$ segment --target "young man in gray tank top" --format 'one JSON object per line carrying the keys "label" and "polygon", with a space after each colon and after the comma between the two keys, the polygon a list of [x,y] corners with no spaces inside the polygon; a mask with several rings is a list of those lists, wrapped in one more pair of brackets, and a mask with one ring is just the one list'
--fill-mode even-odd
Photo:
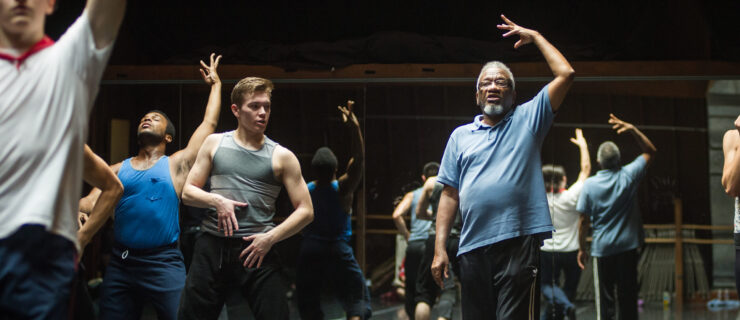
{"label": "young man in gray tank top", "polygon": [[[263,78],[247,77],[238,82],[231,93],[231,110],[238,121],[237,130],[211,135],[205,141],[187,178],[183,193],[183,200],[187,205],[210,209],[208,217],[203,222],[204,235],[195,244],[193,258],[180,305],[179,319],[214,319],[218,317],[228,293],[237,289],[244,296],[257,319],[289,319],[285,285],[279,277],[279,262],[270,250],[274,244],[295,234],[313,220],[313,209],[311,199],[296,156],[264,135],[271,109],[272,82]],[[272,221],[275,210],[275,200],[284,185],[295,211],[277,227]],[[210,177],[211,193],[201,189]]]}

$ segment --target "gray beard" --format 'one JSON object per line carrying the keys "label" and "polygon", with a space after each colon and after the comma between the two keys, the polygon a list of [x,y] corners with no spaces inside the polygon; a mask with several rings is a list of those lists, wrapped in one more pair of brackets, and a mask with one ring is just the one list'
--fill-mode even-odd
{"label": "gray beard", "polygon": [[509,108],[505,108],[503,105],[499,104],[484,104],[481,108],[484,114],[485,114],[490,117],[500,116],[508,112]]}

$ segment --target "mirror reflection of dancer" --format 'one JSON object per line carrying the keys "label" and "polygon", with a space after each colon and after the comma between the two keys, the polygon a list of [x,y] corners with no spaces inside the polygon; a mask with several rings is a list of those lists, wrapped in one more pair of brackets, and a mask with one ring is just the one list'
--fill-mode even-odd
{"label": "mirror reflection of dancer", "polygon": [[640,211],[637,202],[637,193],[640,183],[656,153],[656,149],[650,140],[636,127],[610,114],[608,122],[618,134],[628,132],[634,137],[642,152],[636,159],[623,167],[620,162],[620,150],[614,142],[606,141],[600,145],[597,152],[597,161],[602,169],[593,176],[586,179],[576,208],[582,215],[579,230],[580,249],[578,253],[579,267],[584,268],[587,257],[585,250],[590,221],[593,221],[593,240],[591,244],[591,255],[593,259],[594,279],[596,298],[597,319],[615,319],[617,312],[620,319],[638,319],[637,301],[638,297],[637,266],[639,258],[638,249],[644,242],[644,233]]}
{"label": "mirror reflection of dancer", "polygon": [[[204,140],[215,130],[219,117],[221,105],[221,82],[216,71],[221,57],[211,53],[209,66],[200,60],[201,70],[204,81],[211,89],[203,119],[190,138],[186,147],[169,156],[165,155],[166,145],[173,141],[176,127],[163,111],[151,110],[141,118],[137,131],[139,154],[112,166],[124,186],[124,193],[116,207],[113,227],[115,235],[111,258],[104,277],[100,303],[100,314],[102,319],[140,319],[144,303],[152,303],[160,319],[172,319],[176,317],[181,293],[185,283],[185,269],[182,254],[177,245],[180,232],[179,223],[179,210],[180,198],[187,175]],[[100,190],[95,189],[86,198],[95,203]]]}
{"label": "mirror reflection of dancer", "polygon": [[541,170],[540,149],[545,136],[574,78],[574,71],[565,58],[538,32],[517,25],[502,15],[504,22],[496,27],[506,31],[504,37],[519,35],[515,48],[533,42],[545,58],[555,78],[530,101],[515,107],[515,82],[512,74],[502,62],[492,62],[484,65],[478,78],[476,100],[484,114],[475,117],[474,122],[457,128],[450,136],[441,164],[438,181],[444,185],[439,206],[434,261],[431,270],[440,287],[448,269],[449,259],[445,249],[453,220],[459,205],[463,221],[459,250],[460,276],[462,284],[462,311],[464,319],[531,319],[539,313],[539,264],[541,239],[553,230],[550,218]]}
{"label": "mirror reflection of dancer", "polygon": [[734,218],[734,239],[736,252],[735,267],[736,288],[740,291],[740,197],[740,156],[737,151],[740,147],[740,115],[734,122],[735,129],[727,131],[723,138],[724,166],[723,165],[722,181],[721,181],[726,193],[734,198],[735,203]]}
{"label": "mirror reflection of dancer", "polygon": [[[448,275],[441,286],[436,283],[431,268],[435,252],[436,230],[436,222],[443,185],[437,182],[437,175],[427,178],[422,188],[415,214],[418,219],[431,220],[432,224],[429,230],[419,267],[416,285],[417,294],[416,299],[415,320],[428,320],[431,315],[431,309],[439,296],[439,301],[437,305],[438,315],[438,320],[447,320],[452,319],[453,308],[457,298],[455,279],[459,274],[459,266],[454,260]],[[450,231],[445,247],[447,256],[456,256],[459,244],[461,225],[460,215],[456,211],[455,219]],[[423,209],[430,206],[428,210]]]}
{"label": "mirror reflection of dancer", "polygon": [[[216,319],[221,311],[227,295],[234,291],[241,292],[257,319],[288,319],[289,315],[285,286],[279,274],[280,264],[276,253],[271,249],[273,245],[297,233],[313,219],[313,209],[310,196],[297,158],[292,152],[264,135],[270,117],[272,82],[264,78],[249,77],[238,81],[231,93],[231,110],[238,123],[237,130],[210,135],[203,144],[183,189],[183,200],[186,205],[202,208],[211,208],[202,225],[203,233],[196,243],[190,268],[178,313],[179,319]],[[274,225],[275,201],[283,186],[295,210],[279,225]],[[208,179],[211,185],[211,192],[202,189]]]}
{"label": "mirror reflection of dancer", "polygon": [[0,146],[0,284],[0,315],[10,318],[51,319],[68,317],[70,295],[74,282],[76,259],[79,249],[77,235],[78,198],[82,190],[83,166],[83,146],[87,136],[88,120],[102,75],[123,17],[126,2],[122,0],[88,0],[82,14],[67,30],[56,43],[44,34],[46,16],[52,14],[57,2],[53,0],[0,0],[0,136],[4,140]]}
{"label": "mirror reflection of dancer", "polygon": [[364,143],[358,119],[352,111],[354,101],[347,101],[347,107],[338,107],[351,139],[351,157],[346,167],[346,173],[336,179],[337,159],[333,152],[327,146],[317,150],[310,164],[317,176],[317,180],[310,182],[308,186],[314,208],[314,221],[304,229],[302,242],[298,259],[296,290],[298,305],[302,320],[325,319],[321,308],[320,301],[322,284],[327,280],[333,282],[336,295],[349,319],[368,319],[371,314],[369,291],[365,283],[365,278],[353,254],[352,248],[349,244],[351,233],[351,216],[354,194],[362,179],[362,170],[364,158]]}
{"label": "mirror reflection of dancer", "polygon": [[[392,215],[395,226],[408,242],[406,250],[404,267],[405,271],[405,311],[410,319],[414,319],[414,315],[416,306],[416,283],[419,272],[419,268],[423,254],[425,250],[425,246],[432,224],[431,220],[419,219],[416,215],[416,210],[422,190],[422,186],[405,194],[400,202],[396,207]],[[424,165],[422,172],[422,181],[426,181],[428,177],[434,177],[438,174],[439,164],[435,162],[430,162]],[[404,216],[410,216],[410,231],[406,224]]]}
{"label": "mirror reflection of dancer", "polygon": [[[578,224],[581,216],[576,210],[576,205],[584,183],[591,171],[590,157],[586,140],[583,136],[582,130],[578,128],[575,132],[575,138],[569,139],[580,149],[580,171],[576,182],[566,189],[567,179],[565,171],[562,166],[550,164],[544,165],[542,169],[552,221],[555,229],[552,239],[546,239],[541,249],[541,274],[542,294],[548,304],[541,316],[542,320],[556,319],[560,320],[567,315],[570,320],[575,320],[575,307],[573,303],[581,272],[577,262],[577,255],[579,247],[578,238]],[[565,281],[562,288],[557,285],[560,281],[561,270],[564,276]]]}

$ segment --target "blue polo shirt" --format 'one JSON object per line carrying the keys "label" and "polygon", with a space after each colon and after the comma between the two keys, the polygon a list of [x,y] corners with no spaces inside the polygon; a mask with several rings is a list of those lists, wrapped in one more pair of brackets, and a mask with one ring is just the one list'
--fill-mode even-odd
{"label": "blue polo shirt", "polygon": [[547,86],[545,86],[533,99],[512,109],[503,120],[492,127],[484,124],[481,115],[475,117],[474,122],[455,128],[449,139],[441,163],[437,182],[457,189],[459,194],[459,204],[463,222],[458,255],[501,241],[516,237],[549,232],[553,230],[542,176],[540,150],[544,139],[553,121],[554,116],[550,103]]}
{"label": "blue polo shirt", "polygon": [[576,207],[577,211],[590,216],[593,226],[593,241],[591,247],[591,255],[595,257],[601,257],[613,255],[637,248],[644,242],[644,234],[641,217],[637,200],[637,193],[640,183],[646,172],[647,162],[641,154],[633,161],[617,170],[599,170],[596,175],[588,178],[585,182]]}

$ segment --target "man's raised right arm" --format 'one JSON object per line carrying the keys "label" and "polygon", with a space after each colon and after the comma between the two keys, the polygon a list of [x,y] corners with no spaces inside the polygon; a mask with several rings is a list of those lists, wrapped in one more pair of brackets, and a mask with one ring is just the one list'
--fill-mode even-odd
{"label": "man's raised right arm", "polygon": [[86,6],[95,44],[97,49],[101,49],[110,45],[115,39],[117,35],[124,16],[126,5],[126,0],[88,0]]}
{"label": "man's raised right arm", "polygon": [[608,123],[613,125],[613,129],[616,130],[617,134],[620,134],[627,131],[631,133],[637,142],[643,152],[642,155],[645,159],[647,164],[649,164],[657,151],[657,150],[650,140],[638,129],[633,125],[618,118],[611,113],[609,118]]}

